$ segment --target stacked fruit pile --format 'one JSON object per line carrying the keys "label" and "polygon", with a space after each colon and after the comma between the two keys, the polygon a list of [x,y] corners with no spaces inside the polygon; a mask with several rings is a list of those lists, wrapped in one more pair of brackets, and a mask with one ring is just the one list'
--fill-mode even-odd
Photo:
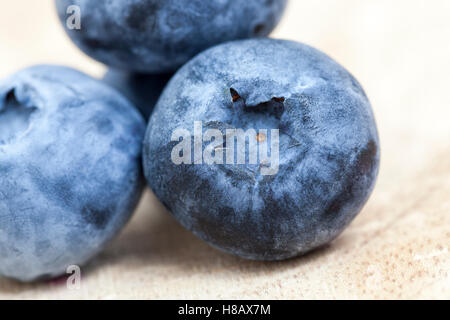
{"label": "stacked fruit pile", "polygon": [[[325,54],[304,44],[265,38],[277,24],[286,6],[286,0],[119,0],[107,1],[85,0],[55,0],[59,16],[71,39],[87,54],[111,67],[102,81],[65,67],[44,65],[23,69],[0,83],[0,275],[25,281],[47,279],[63,274],[68,266],[84,264],[98,253],[121,229],[129,219],[139,200],[146,180],[153,192],[182,225],[215,247],[245,258],[261,260],[282,260],[299,255],[326,244],[338,236],[360,211],[373,189],[379,166],[379,141],[371,106],[362,88],[352,75]],[[79,14],[79,27],[69,24],[73,14]]]}

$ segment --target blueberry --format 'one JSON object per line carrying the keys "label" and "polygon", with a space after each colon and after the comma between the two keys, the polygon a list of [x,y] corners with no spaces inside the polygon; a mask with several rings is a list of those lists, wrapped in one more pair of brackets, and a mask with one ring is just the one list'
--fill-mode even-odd
{"label": "blueberry", "polygon": [[109,1],[87,0],[56,0],[57,11],[66,31],[75,43],[88,55],[112,67],[140,72],[163,73],[173,72],[195,55],[212,46],[227,41],[268,35],[278,23],[285,8],[287,0],[176,0],[117,0]]}
{"label": "blueberry", "polygon": [[129,72],[113,69],[109,69],[102,80],[119,91],[138,107],[145,119],[149,119],[153,109],[157,102],[161,93],[173,74],[144,74]]}
{"label": "blueberry", "polygon": [[[338,236],[362,209],[373,189],[379,166],[379,138],[370,103],[361,86],[351,74],[325,54],[306,45],[290,41],[266,39],[254,39],[231,42],[210,49],[197,56],[176,73],[164,91],[154,111],[148,127],[144,144],[144,171],[149,184],[159,199],[185,227],[210,244],[227,252],[251,259],[262,260],[280,260],[300,255],[326,244]],[[250,161],[256,144],[259,151],[267,149],[267,153],[261,152],[256,163]],[[236,137],[245,138],[245,143],[240,150]],[[234,129],[241,129],[245,135],[235,133]],[[238,161],[243,148],[245,157]]]}
{"label": "blueberry", "polygon": [[69,265],[82,265],[95,255],[113,238],[129,219],[140,197],[144,183],[141,165],[141,145],[145,132],[145,123],[141,116],[122,95],[103,83],[77,71],[63,67],[42,65],[23,70],[0,82],[0,275],[24,281],[30,281],[54,277],[63,274]]}

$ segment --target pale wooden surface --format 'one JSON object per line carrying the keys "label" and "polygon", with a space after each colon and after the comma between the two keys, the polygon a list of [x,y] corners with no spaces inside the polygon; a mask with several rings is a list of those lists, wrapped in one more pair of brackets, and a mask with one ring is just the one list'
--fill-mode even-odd
{"label": "pale wooden surface", "polygon": [[[284,262],[272,263],[249,262],[216,251],[181,228],[160,205],[148,191],[135,217],[118,239],[89,267],[84,269],[81,289],[72,291],[60,283],[24,285],[0,278],[0,298],[90,298],[94,299],[127,298],[423,298],[450,298],[450,89],[450,2],[445,0],[421,1],[326,0],[314,1],[292,0],[287,15],[273,36],[306,42],[326,52],[343,64],[360,80],[372,101],[379,126],[382,146],[381,172],[375,192],[362,213],[342,236],[327,248],[304,257]],[[57,21],[50,1],[0,1],[0,77],[21,67],[41,62],[67,64],[97,76],[103,73],[103,66],[83,56],[65,36]]]}

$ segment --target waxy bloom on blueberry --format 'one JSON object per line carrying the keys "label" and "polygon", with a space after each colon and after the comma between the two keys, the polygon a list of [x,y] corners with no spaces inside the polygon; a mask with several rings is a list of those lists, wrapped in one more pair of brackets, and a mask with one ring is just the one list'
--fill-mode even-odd
{"label": "waxy bloom on blueberry", "polygon": [[[227,252],[251,259],[266,260],[280,260],[300,255],[326,244],[338,236],[359,213],[371,194],[378,172],[380,151],[377,129],[369,100],[357,80],[341,66],[322,52],[303,44],[289,41],[266,39],[254,39],[231,42],[217,46],[198,55],[176,73],[164,91],[153,113],[144,141],[144,170],[149,184],[157,196],[182,225],[210,244]],[[248,159],[252,157],[251,138],[261,147],[271,138],[264,133],[275,129],[279,130],[279,163],[274,175],[264,175],[260,168],[271,165],[260,161],[259,166],[254,164],[212,163],[202,161],[203,153],[194,152],[194,162],[174,163],[171,159],[173,148],[181,142],[171,138],[174,131],[184,128],[193,135],[191,128],[195,122],[201,122],[203,130],[218,129],[224,134],[231,129],[254,130],[246,136],[249,149]],[[221,148],[238,156],[240,151],[224,142]],[[191,140],[195,141],[195,137],[183,136]]]}
{"label": "waxy bloom on blueberry", "polygon": [[145,122],[139,113],[122,95],[103,83],[77,71],[64,67],[43,65],[22,70],[0,82],[0,275],[24,281],[51,278],[65,273],[68,266],[84,264],[101,250],[115,236],[128,220],[140,197],[143,186],[141,163],[141,145],[145,130]]}
{"label": "waxy bloom on blueberry", "polygon": [[[63,26],[73,41],[88,55],[109,66],[130,71],[161,73],[173,72],[195,55],[212,46],[227,41],[268,35],[278,23],[284,11],[287,0],[109,0],[56,0],[56,7]],[[67,19],[72,20],[72,15],[67,13],[69,6],[78,6],[80,14],[80,28],[67,28]]]}

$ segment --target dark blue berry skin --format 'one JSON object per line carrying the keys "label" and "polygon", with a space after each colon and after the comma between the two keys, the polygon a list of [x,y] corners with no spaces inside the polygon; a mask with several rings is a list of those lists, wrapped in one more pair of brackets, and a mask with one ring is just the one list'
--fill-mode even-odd
{"label": "dark blue berry skin", "polygon": [[[361,210],[373,190],[379,167],[379,138],[370,103],[361,86],[349,72],[322,52],[303,44],[289,41],[266,39],[256,39],[232,42],[214,47],[197,56],[176,73],[164,91],[154,111],[148,127],[144,144],[144,171],[150,186],[158,197],[182,225],[210,244],[225,251],[245,258],[259,260],[281,260],[297,256],[324,245],[336,238],[350,223]],[[251,165],[187,164],[175,165],[171,160],[172,149],[178,142],[171,142],[171,136],[175,128],[185,128],[192,133],[193,121],[203,121],[203,128],[278,128],[280,132],[280,161],[278,174],[264,176]],[[276,103],[281,104],[280,113],[275,116],[266,105]]]}
{"label": "dark blue berry skin", "polygon": [[148,120],[163,90],[173,74],[142,74],[129,72],[113,69],[109,69],[107,73],[104,76],[103,81],[116,89],[129,99],[140,111],[144,118]]}
{"label": "dark blue berry skin", "polygon": [[32,281],[51,278],[65,273],[69,265],[83,265],[100,251],[119,231],[129,219],[140,197],[144,183],[141,164],[141,146],[145,131],[145,122],[139,113],[122,95],[103,83],[77,71],[65,67],[42,65],[22,70],[0,82],[0,169],[0,275],[24,281]]}
{"label": "dark blue berry skin", "polygon": [[[148,73],[168,73],[173,72],[195,55],[212,46],[227,41],[268,35],[275,27],[279,21],[285,8],[287,0],[137,0],[115,0],[109,1],[87,0],[56,0],[57,11],[65,29],[73,41],[87,54],[97,60],[115,68]],[[69,5],[77,5],[81,10],[81,28],[71,30],[66,27],[66,20],[72,16],[66,13]]]}

